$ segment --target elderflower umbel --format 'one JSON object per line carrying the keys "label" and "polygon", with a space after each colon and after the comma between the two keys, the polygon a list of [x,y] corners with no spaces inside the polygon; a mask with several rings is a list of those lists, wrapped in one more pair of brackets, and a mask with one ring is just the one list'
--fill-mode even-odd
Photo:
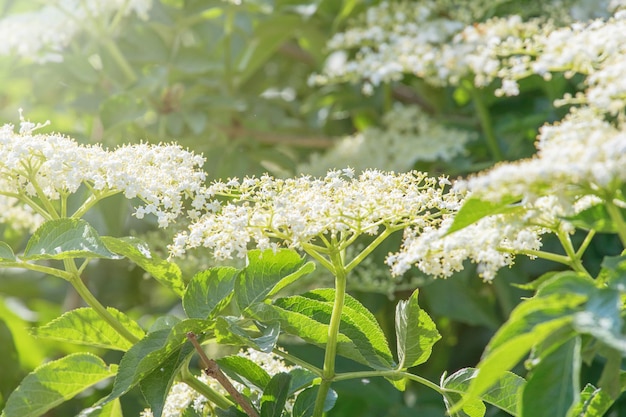
{"label": "elderflower umbel", "polygon": [[574,108],[562,122],[542,127],[537,143],[538,152],[532,159],[503,163],[490,170],[454,184],[458,192],[469,192],[471,196],[494,202],[515,198],[521,200],[513,210],[487,217],[454,233],[446,234],[453,220],[446,219],[440,228],[427,229],[418,233],[407,230],[401,251],[389,256],[387,261],[394,274],[401,274],[414,264],[426,273],[445,277],[463,268],[463,262],[468,259],[479,264],[479,269],[484,279],[491,280],[499,268],[512,264],[516,253],[531,253],[541,248],[540,236],[545,233],[567,234],[574,231],[574,226],[566,219],[605,199],[624,206],[623,196],[619,190],[626,180],[626,128],[621,124],[613,125],[604,120],[602,113],[593,108]]}
{"label": "elderflower umbel", "polygon": [[0,37],[3,41],[0,45],[0,55],[15,55],[35,60],[40,63],[62,61],[62,52],[76,35],[83,31],[90,30],[94,27],[94,19],[107,21],[114,13],[120,13],[125,16],[134,13],[143,20],[147,20],[149,11],[152,5],[152,0],[55,0],[34,11],[10,15],[0,21]]}
{"label": "elderflower umbel", "polygon": [[411,170],[416,161],[449,160],[465,151],[465,144],[473,138],[469,132],[449,127],[437,122],[415,106],[405,106],[397,105],[383,117],[383,128],[370,127],[360,133],[344,138],[324,154],[314,154],[308,163],[297,168],[299,172],[315,175],[323,175],[327,170],[337,166],[349,165],[358,172],[370,168],[403,171]]}
{"label": "elderflower umbel", "polygon": [[184,200],[193,196],[202,190],[206,174],[200,169],[205,159],[173,144],[152,145],[148,144],[125,145],[113,150],[104,149],[97,145],[82,145],[70,138],[56,134],[36,134],[33,130],[39,126],[23,121],[21,131],[17,134],[11,124],[0,127],[0,194],[8,199],[6,203],[15,205],[18,200],[45,215],[48,210],[45,201],[55,202],[75,192],[83,185],[91,191],[95,199],[122,192],[126,198],[139,200],[143,203],[137,207],[135,215],[139,218],[151,213],[157,217],[159,226],[164,227],[184,212]]}
{"label": "elderflower umbel", "polygon": [[546,125],[541,128],[537,143],[538,152],[535,157],[517,162],[501,164],[489,171],[471,178],[467,182],[458,184],[485,199],[498,202],[505,196],[531,197],[549,194],[566,197],[577,198],[589,194],[612,194],[618,186],[626,180],[626,128],[622,123],[615,126],[606,121],[601,113],[596,109],[587,107],[573,109],[563,120],[552,125]]}
{"label": "elderflower umbel", "polygon": [[[395,3],[384,2],[368,10],[364,17],[354,22],[345,32],[336,34],[328,43],[330,54],[323,72],[312,76],[309,82],[316,84],[343,82],[363,82],[367,92],[381,83],[399,80],[406,74],[417,76],[436,86],[457,85],[461,79],[470,79],[478,87],[485,87],[497,80],[496,96],[512,96],[520,93],[518,81],[534,74],[550,79],[553,73],[564,73],[568,78],[578,73],[587,76],[585,83],[589,88],[582,101],[616,114],[626,107],[626,92],[621,75],[626,67],[626,13],[623,2],[593,2],[577,1],[543,2],[545,11],[560,11],[559,18],[546,13],[538,13],[541,18],[524,19],[519,15],[491,18],[480,22],[481,15],[455,13],[441,12],[441,2],[423,2],[418,6],[406,1]],[[569,6],[570,17],[560,15]],[[602,9],[611,11],[612,15],[597,12]],[[572,23],[572,16],[581,20]]]}
{"label": "elderflower umbel", "polygon": [[[163,417],[179,417],[184,415],[185,411],[191,409],[199,416],[206,417],[215,417],[214,408],[205,397],[200,394],[187,385],[181,382],[176,382],[171,388],[166,398],[162,414]],[[237,356],[248,359],[256,363],[271,376],[281,373],[288,373],[296,367],[287,366],[279,357],[271,354],[250,350],[240,351]],[[231,381],[234,387],[240,392],[249,389],[249,397],[254,405],[258,407],[262,393],[259,387],[253,386],[246,386],[236,381]],[[197,378],[216,391],[224,395],[228,395],[225,389],[214,379],[209,377],[204,373]],[[145,409],[140,413],[140,417],[154,417],[151,409]],[[293,399],[288,399],[286,404],[286,408],[289,412],[293,406]]]}
{"label": "elderflower umbel", "polygon": [[[447,179],[428,178],[425,173],[413,172],[397,174],[368,169],[355,178],[351,168],[340,171],[329,171],[323,179],[306,176],[290,179],[276,179],[267,175],[260,178],[231,179],[228,183],[217,182],[208,188],[207,205],[211,206],[208,212],[190,226],[188,231],[179,234],[169,248],[172,256],[182,255],[188,248],[203,247],[212,249],[217,259],[245,256],[251,242],[261,249],[274,248],[279,245],[306,250],[307,245],[338,246],[342,249],[360,235],[376,235],[386,228],[396,230],[409,226],[419,229],[439,222],[443,212],[457,208],[459,203],[455,194],[443,193]],[[217,196],[229,197],[226,202],[221,203],[213,198]]]}
{"label": "elderflower umbel", "polygon": [[[448,277],[464,268],[464,263],[467,259],[478,265],[478,274],[486,281],[492,281],[498,270],[514,263],[515,254],[539,250],[541,246],[541,235],[554,230],[562,230],[567,233],[572,230],[571,224],[561,219],[566,213],[571,214],[569,207],[560,205],[556,196],[538,198],[533,204],[527,204],[517,212],[488,216],[454,233],[447,234],[454,218],[447,217],[439,228],[430,228],[420,233],[416,233],[410,229],[406,229],[401,251],[388,255],[387,262],[395,276],[407,271],[412,265],[416,265],[423,273],[438,277]],[[518,214],[523,211],[523,216]]]}

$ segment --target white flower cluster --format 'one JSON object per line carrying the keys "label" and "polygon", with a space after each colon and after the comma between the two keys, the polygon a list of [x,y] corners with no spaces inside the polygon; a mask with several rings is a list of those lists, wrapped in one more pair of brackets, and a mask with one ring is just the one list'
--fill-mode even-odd
{"label": "white flower cluster", "polygon": [[115,13],[120,13],[125,16],[133,13],[146,21],[153,0],[55,0],[34,11],[9,15],[0,21],[0,39],[4,40],[0,44],[0,55],[15,55],[33,60],[40,63],[62,61],[62,51],[78,33],[97,27],[94,20],[106,21]]}
{"label": "white flower cluster", "polygon": [[[518,212],[490,216],[451,234],[446,234],[453,221],[453,217],[448,217],[439,228],[430,228],[420,233],[410,229],[406,230],[402,247],[399,252],[388,256],[387,262],[395,276],[407,271],[412,265],[416,265],[423,273],[438,277],[448,277],[464,268],[464,263],[467,259],[478,265],[478,274],[486,281],[491,281],[500,268],[513,265],[515,254],[541,249],[541,235],[557,228],[569,229],[569,224],[560,220],[563,210],[551,196],[537,199],[532,205],[527,205]],[[523,216],[518,215],[523,211]]]}
{"label": "white flower cluster", "polygon": [[[206,417],[212,417],[217,415],[213,413],[214,408],[206,398],[182,382],[178,382],[173,385],[168,394],[165,403],[162,415],[164,417],[178,417],[185,415],[185,411],[191,407],[199,416]],[[294,367],[288,366],[278,357],[272,354],[264,353],[248,349],[250,350],[240,351],[238,355],[254,362],[260,366],[271,376],[281,373],[289,373]],[[214,390],[224,395],[228,395],[224,388],[214,379],[203,373],[197,378]],[[262,393],[252,387],[250,398],[257,407]],[[231,381],[236,389],[241,392],[250,388],[241,384],[236,381]],[[140,413],[140,417],[153,417],[153,413],[150,409],[146,409]],[[293,406],[293,399],[287,401],[286,407],[289,409]]]}
{"label": "white flower cluster", "polygon": [[553,195],[573,202],[586,194],[612,195],[618,186],[626,181],[626,126],[620,123],[615,126],[604,119],[602,113],[593,107],[573,108],[563,120],[552,125],[546,125],[541,128],[537,143],[538,152],[533,158],[499,165],[484,173],[457,184],[484,199],[497,202],[508,195],[532,200],[536,196]]}
{"label": "white flower cluster", "polygon": [[[564,121],[542,127],[537,143],[538,152],[533,158],[501,164],[490,170],[455,184],[455,190],[487,201],[498,202],[511,198],[518,198],[520,202],[516,210],[483,218],[474,224],[448,235],[451,219],[446,220],[440,229],[427,229],[419,234],[407,229],[402,249],[398,253],[390,255],[387,260],[394,274],[401,274],[415,264],[423,271],[433,275],[446,277],[463,268],[463,262],[468,259],[478,264],[484,280],[491,280],[499,268],[513,263],[515,253],[537,250],[541,247],[540,235],[549,232],[572,233],[574,226],[564,219],[598,203],[601,198],[621,198],[618,189],[626,180],[626,127],[619,123],[615,126],[604,120],[601,112],[593,108],[573,108]],[[616,202],[623,206],[626,202]]]}
{"label": "white flower cluster", "polygon": [[[436,12],[439,2],[413,2],[383,3],[376,7],[369,8],[364,21],[359,21],[345,32],[335,35],[328,43],[330,54],[323,74],[311,76],[312,84],[324,84],[334,82],[364,82],[366,87],[400,79],[406,74],[415,75],[436,86],[457,85],[461,79],[471,78],[476,86],[485,87],[498,78],[502,81],[495,95],[519,95],[518,80],[536,74],[549,79],[555,71],[570,76],[576,73],[588,75],[586,101],[614,114],[626,106],[626,83],[621,75],[626,68],[626,14],[623,2],[600,5],[594,3],[593,7],[603,6],[614,12],[613,17],[596,19],[586,23],[576,22],[560,27],[545,18],[524,21],[520,16],[496,17],[483,22],[470,22],[450,19]],[[577,6],[571,8],[571,14],[580,15],[590,6],[581,1]]]}
{"label": "white flower cluster", "polygon": [[140,218],[149,213],[157,216],[159,226],[164,227],[184,212],[184,200],[202,191],[206,174],[200,168],[204,162],[204,158],[173,144],[152,145],[146,144],[126,145],[110,151],[97,145],[82,145],[70,138],[55,134],[35,134],[33,129],[39,127],[25,121],[19,133],[15,133],[13,125],[5,125],[0,128],[0,193],[5,197],[2,211],[6,217],[7,210],[16,210],[18,200],[25,204],[37,202],[42,205],[42,199],[54,201],[77,191],[81,185],[85,185],[96,195],[106,196],[120,192],[130,199],[138,198],[144,203],[136,209],[136,216]]}
{"label": "white flower cluster", "polygon": [[313,154],[308,162],[298,167],[298,172],[314,175],[323,175],[333,167],[349,165],[358,172],[371,168],[404,172],[410,170],[417,161],[449,160],[464,153],[466,145],[473,137],[471,132],[446,126],[438,122],[415,106],[396,105],[392,110],[383,116],[383,127],[369,127],[362,132],[344,138],[324,154]]}
{"label": "white flower cluster", "polygon": [[[259,178],[232,179],[227,183],[217,182],[208,188],[207,201],[207,213],[189,227],[189,231],[179,234],[169,248],[172,256],[182,255],[187,248],[204,247],[212,249],[216,259],[226,259],[235,256],[244,257],[251,242],[261,249],[274,248],[279,244],[300,249],[309,244],[327,245],[323,242],[350,242],[357,236],[364,234],[376,235],[385,227],[402,228],[410,225],[418,229],[439,222],[443,211],[457,209],[459,201],[455,194],[444,193],[444,188],[448,181],[444,178],[437,180],[419,172],[396,174],[367,169],[356,178],[352,169],[340,171],[329,171],[324,178],[314,178],[307,176],[284,180],[266,176]],[[221,203],[214,199],[215,195],[230,197],[228,202]]]}

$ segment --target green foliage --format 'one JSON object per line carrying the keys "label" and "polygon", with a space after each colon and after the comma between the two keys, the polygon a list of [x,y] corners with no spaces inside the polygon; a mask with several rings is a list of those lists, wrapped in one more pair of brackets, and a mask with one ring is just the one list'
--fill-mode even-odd
{"label": "green foliage", "polygon": [[94,228],[83,219],[59,219],[46,222],[35,232],[26,245],[22,259],[27,260],[69,259],[76,258],[97,258],[116,259],[116,255],[108,249]]}
{"label": "green foliage", "polygon": [[435,324],[427,313],[419,307],[417,299],[418,295],[417,289],[407,301],[400,301],[396,308],[396,329],[397,351],[399,362],[398,369],[404,369],[418,365],[424,362],[430,357],[431,353],[432,347],[441,337],[436,328]]}
{"label": "green foliage", "polygon": [[[117,333],[113,327],[105,321],[91,308],[80,308],[68,312],[47,324],[33,329],[32,334],[39,337],[108,349],[126,351],[134,345]],[[144,332],[137,323],[121,312],[110,307],[106,309],[126,328],[139,339],[143,338]]]}
{"label": "green foliage", "polygon": [[197,273],[188,284],[187,289],[183,297],[182,303],[186,313],[189,318],[194,318],[205,319],[210,318],[216,314],[228,304],[233,294],[235,280],[239,272],[237,269],[230,267],[218,267]]}
{"label": "green foliage", "polygon": [[127,258],[142,268],[158,281],[181,297],[185,291],[185,285],[182,279],[182,274],[180,268],[175,263],[169,262],[160,258],[154,253],[150,249],[147,243],[139,239],[131,237],[122,238],[102,237],[102,240],[107,248],[111,251]]}
{"label": "green foliage", "polygon": [[283,288],[304,275],[312,272],[315,268],[314,262],[307,262],[295,252],[290,250],[281,250],[274,254],[272,250],[267,250],[262,252],[257,250],[248,254],[248,265],[235,282],[236,301],[240,309],[245,310],[256,303],[263,302],[266,298],[275,294]]}
{"label": "green foliage", "polygon": [[21,416],[26,417],[40,416],[48,410],[71,398],[90,387],[102,381],[115,375],[117,369],[114,365],[108,366],[99,358],[94,355],[85,353],[76,353],[42,365],[26,376],[20,385],[10,396],[2,413],[3,417]]}
{"label": "green foliage", "polygon": [[[208,250],[200,250],[184,259],[166,259],[167,246],[189,219],[161,231],[153,219],[133,217],[127,197],[94,193],[83,219],[57,217],[75,209],[87,185],[58,203],[27,183],[34,163],[18,178],[5,179],[23,184],[21,201],[37,202],[50,219],[30,234],[16,221],[2,221],[0,249],[0,331],[0,406],[3,417],[78,415],[116,417],[135,415],[148,405],[155,416],[163,415],[171,388],[182,381],[210,400],[216,416],[246,416],[236,399],[199,382],[195,349],[188,336],[193,333],[211,358],[265,417],[288,417],[285,404],[292,403],[291,417],[346,416],[451,416],[592,417],[624,413],[626,336],[623,322],[626,279],[624,184],[611,184],[612,192],[595,195],[600,201],[562,220],[578,230],[559,229],[561,247],[546,259],[559,265],[516,259],[516,267],[500,273],[493,285],[469,284],[461,279],[476,280],[475,268],[435,284],[414,270],[393,280],[385,270],[383,279],[389,299],[373,294],[351,275],[340,277],[353,248],[333,246],[339,236],[317,236],[327,247],[299,245],[300,253],[283,247],[279,231],[268,238],[282,249],[248,252],[244,268],[236,261],[218,267]],[[588,87],[574,71],[520,80],[518,97],[495,96],[501,80],[477,88],[467,76],[456,85],[430,86],[416,70],[377,86],[373,77],[320,86],[308,81],[311,75],[360,53],[329,54],[328,41],[358,20],[381,1],[248,1],[154,0],[145,21],[125,5],[104,16],[89,12],[75,22],[78,32],[69,45],[51,51],[63,59],[44,63],[17,54],[0,57],[0,95],[4,120],[16,122],[16,109],[24,106],[27,120],[52,120],[52,130],[72,135],[81,142],[115,147],[129,141],[157,142],[173,140],[205,156],[206,180],[272,174],[278,177],[296,176],[313,153],[330,151],[348,134],[358,139],[366,129],[385,126],[384,116],[396,105],[417,107],[443,127],[456,127],[477,137],[459,157],[412,162],[415,169],[457,177],[532,155],[537,130],[545,122],[560,119],[564,111],[552,105],[554,100]],[[480,21],[517,12],[523,17],[548,15],[551,6],[563,11],[576,10],[576,2],[499,2],[485,6],[461,1],[439,0],[437,16],[452,20],[459,9],[476,13],[469,27],[481,34]],[[488,216],[521,214],[525,195],[506,195],[497,202],[474,196],[466,200],[447,231],[449,237]],[[273,374],[252,360],[230,353],[241,347],[276,354],[299,368]],[[381,276],[372,266],[398,247],[393,237],[375,249],[358,267],[360,277]],[[10,1],[0,6],[0,19],[52,5]],[[376,241],[376,236],[340,238],[354,247]],[[542,242],[547,254],[557,243],[547,238]],[[513,283],[528,292],[522,298],[509,287]],[[182,416],[200,417],[200,413],[187,406]],[[605,118],[615,125],[624,117],[621,113]],[[143,270],[161,285],[143,278]],[[0,190],[3,200],[16,198]],[[372,95],[361,93],[372,83]],[[376,51],[382,41],[367,46]]]}
{"label": "green foliage", "polygon": [[[263,321],[278,321],[285,332],[301,337],[306,341],[323,347],[328,340],[328,331],[332,309],[332,301],[335,291],[328,289],[310,291],[301,295],[276,299],[273,304],[258,304],[251,308],[251,314],[256,318]],[[394,368],[394,362],[384,334],[371,314],[357,300],[347,296],[347,302],[343,309],[339,330],[337,352],[338,354],[377,369],[390,369]]]}
{"label": "green foliage", "polygon": [[119,365],[119,370],[116,376],[112,392],[104,402],[109,402],[123,395],[158,368],[173,360],[177,367],[184,362],[189,354],[193,351],[193,347],[187,343],[187,332],[201,333],[210,329],[210,325],[203,321],[195,319],[189,319],[177,323],[171,328],[166,328],[154,331],[148,334],[125,353]]}
{"label": "green foliage", "polygon": [[274,375],[270,381],[266,386],[261,399],[261,410],[260,417],[282,417],[284,408],[286,402],[291,378],[289,374],[283,373],[279,373]]}
{"label": "green foliage", "polygon": [[471,197],[465,201],[462,207],[454,218],[454,222],[448,230],[447,233],[452,233],[468,226],[487,216],[509,212],[516,210],[516,206],[511,204],[519,200],[519,197],[514,196],[507,199],[497,202],[484,201],[479,198]]}
{"label": "green foliage", "polygon": [[[487,402],[496,406],[512,415],[517,415],[517,406],[523,389],[526,383],[524,379],[513,373],[509,372],[505,372],[490,388],[481,394],[480,398],[475,401]],[[459,400],[461,395],[465,394],[473,380],[478,374],[477,370],[473,368],[464,368],[445,378],[442,382],[441,387],[446,389],[446,397],[455,402]],[[464,406],[463,410],[467,412]]]}

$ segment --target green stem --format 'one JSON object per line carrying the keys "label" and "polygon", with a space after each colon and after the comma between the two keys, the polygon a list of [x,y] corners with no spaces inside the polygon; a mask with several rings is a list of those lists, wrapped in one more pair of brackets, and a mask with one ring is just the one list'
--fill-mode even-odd
{"label": "green stem", "polygon": [[610,217],[613,222],[617,228],[617,233],[623,246],[626,247],[626,223],[618,207],[614,204],[612,200],[606,198],[606,207]]}
{"label": "green stem", "polygon": [[404,371],[394,370],[388,371],[366,371],[348,372],[336,375],[333,381],[339,381],[353,379],[357,379],[373,377],[407,378],[430,388],[441,394],[445,392],[441,387],[425,378]]}
{"label": "green stem", "polygon": [[132,84],[137,81],[137,77],[133,69],[128,62],[121,52],[116,44],[111,39],[107,38],[101,41],[105,48],[111,55],[114,60],[120,68],[128,80]]}
{"label": "green stem", "polygon": [[22,268],[43,273],[61,278],[67,281],[71,281],[73,275],[63,270],[25,262],[3,262],[3,268],[9,268],[13,267]]}
{"label": "green stem", "polygon": [[225,410],[234,405],[233,403],[224,396],[199,380],[191,374],[186,366],[181,367],[181,381],[205,397],[210,401],[219,407]]}
{"label": "green stem", "polygon": [[486,139],[486,142],[492,156],[495,161],[501,161],[504,159],[496,137],[490,113],[484,101],[481,96],[480,92],[470,81],[466,85],[469,89],[484,134]]}
{"label": "green stem", "polygon": [[346,273],[350,272],[353,269],[359,264],[390,235],[400,228],[392,228],[388,227],[379,235],[362,251],[346,265],[345,269]]}
{"label": "green stem", "polygon": [[596,233],[596,231],[592,229],[587,234],[587,235],[576,252],[576,257],[581,260],[584,253],[588,247]]}
{"label": "green stem", "polygon": [[570,267],[570,259],[568,256],[560,255],[552,253],[536,250],[515,250],[517,251],[502,249],[498,248],[499,251],[506,252],[514,254],[520,254],[525,255],[531,257],[535,257],[548,260],[562,264]]}
{"label": "green stem", "polygon": [[335,274],[335,296],[328,332],[328,339],[326,345],[323,369],[322,372],[322,378],[317,395],[313,413],[313,417],[322,417],[324,410],[324,404],[331,384],[335,376],[335,363],[337,348],[338,336],[346,290],[347,272],[345,268],[339,251],[336,250],[331,253],[331,261],[334,266]]}
{"label": "green stem", "polygon": [[83,203],[71,216],[71,218],[80,218],[90,209],[101,200],[108,197],[116,194],[121,191],[115,190],[110,190],[103,192],[101,192],[94,190],[89,186],[88,187],[92,193]]}
{"label": "green stem", "polygon": [[58,213],[54,207],[52,203],[47,197],[43,191],[34,177],[34,172],[29,178],[31,184],[35,190],[37,195],[39,198],[48,214],[49,218],[54,219],[59,219],[60,217]]}
{"label": "green stem", "polygon": [[570,238],[569,234],[561,230],[557,230],[556,234],[569,260],[568,264],[574,271],[582,273],[588,276],[591,276],[588,272],[584,267],[579,257],[577,252],[574,248]]}
{"label": "green stem", "polygon": [[84,301],[104,320],[123,337],[133,344],[138,342],[140,339],[133,334],[112,315],[97,299],[89,290],[82,280],[73,260],[63,260],[67,272],[71,274],[69,281]]}
{"label": "green stem", "polygon": [[232,37],[234,26],[235,13],[232,10],[232,8],[227,8],[224,23],[224,36],[223,40],[224,56],[224,73],[227,89],[229,94],[232,95],[235,89],[235,86],[233,74],[232,43]]}
{"label": "green stem", "polygon": [[14,198],[24,203],[32,208],[36,212],[42,216],[46,220],[52,220],[52,218],[48,212],[27,195],[23,192],[18,194],[12,193],[0,192],[0,194],[5,196]]}
{"label": "green stem", "polygon": [[302,247],[304,251],[316,260],[323,266],[330,271],[334,276],[335,272],[335,266],[329,261],[321,255],[309,245],[307,244],[302,244]]}

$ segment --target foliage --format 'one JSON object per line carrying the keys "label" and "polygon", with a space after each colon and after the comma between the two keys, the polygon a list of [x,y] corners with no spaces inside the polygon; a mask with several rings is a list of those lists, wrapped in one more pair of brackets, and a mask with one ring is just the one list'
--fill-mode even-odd
{"label": "foliage", "polygon": [[623,321],[626,263],[625,6],[621,1],[295,0],[55,0],[39,6],[36,2],[0,2],[0,110],[5,120],[14,120],[20,107],[18,131],[12,124],[0,128],[0,408],[3,416],[482,416],[486,415],[597,417],[624,409],[626,343]]}

